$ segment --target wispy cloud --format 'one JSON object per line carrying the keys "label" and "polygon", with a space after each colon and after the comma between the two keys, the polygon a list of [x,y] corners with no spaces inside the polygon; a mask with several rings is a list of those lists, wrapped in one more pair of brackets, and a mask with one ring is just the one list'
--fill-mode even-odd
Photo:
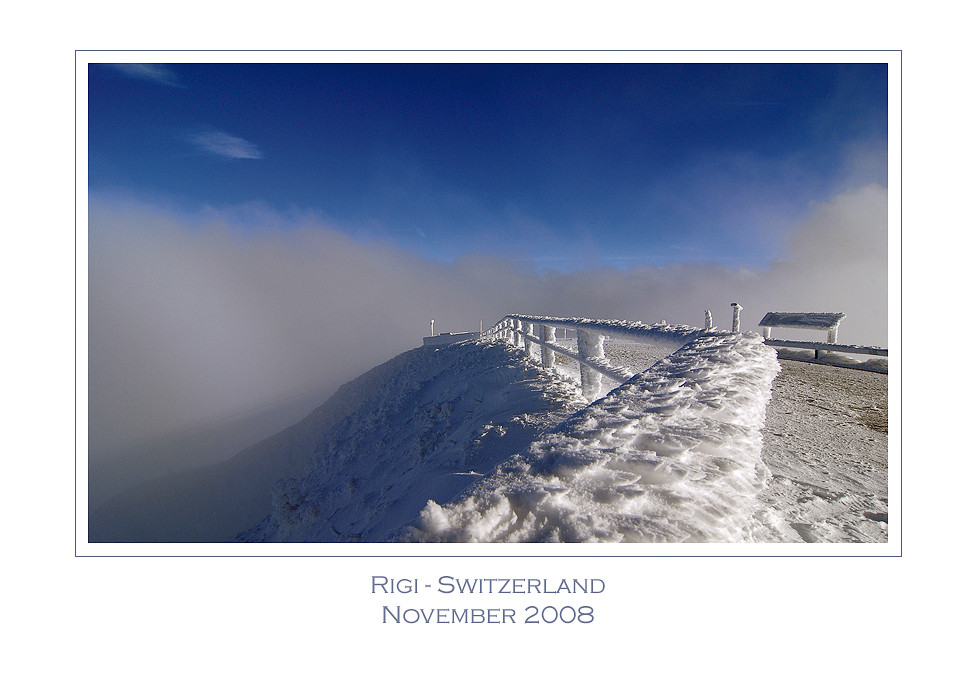
{"label": "wispy cloud", "polygon": [[191,135],[190,139],[192,143],[204,151],[229,159],[259,159],[263,158],[262,152],[256,145],[241,138],[219,131],[209,131]]}
{"label": "wispy cloud", "polygon": [[165,66],[157,64],[115,64],[109,65],[114,69],[132,78],[156,82],[171,87],[184,87],[173,70]]}

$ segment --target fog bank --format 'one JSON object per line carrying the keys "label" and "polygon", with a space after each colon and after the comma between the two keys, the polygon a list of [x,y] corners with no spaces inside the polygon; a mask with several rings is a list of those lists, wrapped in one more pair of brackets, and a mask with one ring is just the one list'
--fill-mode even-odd
{"label": "fog bank", "polygon": [[487,327],[509,312],[702,324],[704,309],[711,309],[718,326],[729,327],[731,301],[743,304],[743,329],[758,330],[756,324],[766,311],[844,311],[840,342],[887,345],[887,191],[871,185],[811,207],[809,216],[793,228],[784,257],[761,269],[735,269],[706,262],[571,272],[538,272],[530,266],[488,255],[469,255],[450,263],[431,261],[389,244],[357,241],[320,219],[279,217],[270,228],[238,223],[238,211],[210,211],[207,223],[142,203],[92,200],[89,229],[89,416],[92,458],[157,432],[228,416],[311,389],[329,390],[406,349],[419,345],[434,318],[440,331],[476,330],[481,320]]}

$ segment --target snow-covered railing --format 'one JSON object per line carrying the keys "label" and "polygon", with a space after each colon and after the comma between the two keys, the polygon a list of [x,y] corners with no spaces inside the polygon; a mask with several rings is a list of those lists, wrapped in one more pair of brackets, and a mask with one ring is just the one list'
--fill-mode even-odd
{"label": "snow-covered railing", "polygon": [[422,346],[442,346],[457,342],[477,339],[482,336],[482,332],[443,332],[436,336],[424,337],[422,340]]}
{"label": "snow-covered railing", "polygon": [[[674,342],[686,341],[676,351],[636,375],[601,399],[595,401],[506,461],[462,496],[443,505],[430,500],[406,538],[414,541],[467,542],[737,542],[755,539],[758,526],[757,493],[769,472],[762,462],[762,429],[773,380],[779,369],[774,349],[766,346],[758,334],[651,325],[512,316],[503,321],[500,334],[513,334],[515,322],[555,328],[564,324],[590,335],[617,334],[635,340],[667,337]],[[524,340],[527,336],[525,326],[519,330]]]}
{"label": "snow-covered railing", "polygon": [[[628,368],[613,365],[605,358],[604,341],[608,338],[639,343],[654,344],[664,342],[674,345],[676,349],[703,334],[707,330],[685,325],[670,325],[665,323],[650,325],[639,322],[519,315],[507,315],[488,332],[501,337],[508,342],[525,348],[527,352],[531,352],[533,343],[539,346],[541,359],[544,368],[552,368],[555,363],[555,355],[559,354],[577,362],[580,367],[581,389],[585,398],[592,401],[601,391],[601,377],[605,376],[618,383],[626,381],[634,375]],[[577,340],[577,352],[556,344],[556,329],[574,329]]]}
{"label": "snow-covered railing", "polygon": [[765,338],[764,343],[768,345],[778,347],[812,349],[815,351],[815,358],[819,358],[819,351],[827,351],[843,353],[876,355],[877,356],[888,356],[888,348],[874,346],[852,345],[807,341],[798,341],[779,339]]}

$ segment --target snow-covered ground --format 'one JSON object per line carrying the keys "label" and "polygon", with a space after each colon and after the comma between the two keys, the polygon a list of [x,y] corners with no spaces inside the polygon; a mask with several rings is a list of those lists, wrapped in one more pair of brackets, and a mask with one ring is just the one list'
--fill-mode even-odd
{"label": "snow-covered ground", "polygon": [[726,542],[753,540],[753,523],[762,474],[760,432],[773,378],[778,370],[775,352],[756,335],[706,332],[592,404],[512,458],[455,502],[447,505],[429,502],[416,526],[407,530],[403,539],[430,541],[530,541],[585,542],[593,541]]}
{"label": "snow-covered ground", "polygon": [[[885,375],[781,360],[754,334],[707,333],[681,349],[608,341],[604,347],[610,362],[631,367],[651,366],[588,406],[580,399],[576,362],[558,362],[553,372],[544,370],[521,349],[498,342],[473,342],[407,352],[359,409],[324,434],[305,474],[276,486],[273,514],[235,539],[242,541],[445,541],[884,542],[887,536]],[[557,342],[572,348],[573,337]]]}
{"label": "snow-covered ground", "polygon": [[763,541],[810,542],[885,542],[888,538],[888,472],[887,439],[888,428],[887,375],[839,367],[833,367],[781,359],[782,370],[773,384],[773,398],[768,406],[764,431],[763,461],[772,474],[759,494],[761,517],[766,522],[756,538]]}
{"label": "snow-covered ground", "polygon": [[429,499],[447,501],[454,498],[584,405],[575,384],[526,361],[522,354],[502,344],[469,342],[437,348],[423,347],[402,355],[397,372],[378,385],[359,409],[321,436],[304,476],[279,482],[274,491],[274,512],[258,525],[236,537],[240,541],[310,542],[387,540],[401,532],[404,527],[414,521]]}
{"label": "snow-covered ground", "polygon": [[[235,540],[249,542],[528,541],[589,542],[884,542],[887,538],[886,374],[782,360],[758,335],[704,331],[690,342],[664,337],[652,344],[607,339],[606,360],[631,378],[621,384],[605,379],[598,399],[589,405],[581,396],[578,363],[558,355],[553,370],[542,369],[537,353],[499,341],[483,340],[409,350],[346,385],[307,418],[219,466],[197,470],[134,490],[111,518],[114,531],[102,530],[105,539],[153,541]],[[556,343],[575,349],[573,335]],[[109,528],[97,514],[92,527]]]}
{"label": "snow-covered ground", "polygon": [[[766,542],[887,542],[888,536],[888,393],[887,358],[826,352],[814,360],[813,351],[781,348],[777,350],[781,370],[772,383],[772,396],[766,411],[761,468],[765,467],[756,518],[752,520],[754,540]],[[668,348],[607,339],[604,350],[612,362],[635,368],[652,364],[670,352]],[[567,376],[576,370],[576,364],[568,362]],[[572,337],[560,344],[572,348],[575,342]]]}

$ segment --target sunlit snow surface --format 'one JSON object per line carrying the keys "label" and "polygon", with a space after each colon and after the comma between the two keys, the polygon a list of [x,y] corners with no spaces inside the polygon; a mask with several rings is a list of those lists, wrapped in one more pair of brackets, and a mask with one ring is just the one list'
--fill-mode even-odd
{"label": "sunlit snow surface", "polygon": [[592,541],[729,542],[751,540],[758,493],[767,472],[761,461],[761,431],[772,382],[779,368],[774,351],[753,334],[705,333],[580,412],[532,444],[526,452],[514,455],[496,471],[455,502],[445,505],[429,501],[415,527],[409,528],[402,539],[425,541],[532,541],[585,542]]}
{"label": "sunlit snow surface", "polygon": [[[649,345],[609,339],[605,345],[609,361],[637,372],[628,382],[603,386],[604,397],[587,406],[580,396],[578,364],[559,357],[552,371],[540,367],[538,353],[500,342],[470,342],[411,351],[384,365],[385,372],[359,391],[359,379],[348,386],[363,404],[321,435],[304,475],[278,483],[273,494],[273,513],[236,541],[350,542],[428,541],[448,542],[886,542],[887,530],[885,376],[863,371],[777,361],[775,352],[756,335],[706,331],[692,341]],[[556,339],[572,351],[576,339]]]}
{"label": "sunlit snow surface", "polygon": [[768,406],[764,429],[764,462],[772,474],[760,494],[758,541],[778,542],[888,542],[888,405],[887,374],[780,359],[782,370],[774,382],[772,400]]}
{"label": "sunlit snow surface", "polygon": [[371,387],[370,395],[357,410],[323,434],[304,476],[281,481],[273,492],[273,513],[257,526],[238,536],[236,540],[284,542],[381,541],[390,539],[416,518],[429,499],[449,501],[517,452],[525,451],[533,441],[584,405],[575,384],[528,362],[522,353],[505,344],[468,342],[439,348],[424,347],[400,355],[383,380]]}

